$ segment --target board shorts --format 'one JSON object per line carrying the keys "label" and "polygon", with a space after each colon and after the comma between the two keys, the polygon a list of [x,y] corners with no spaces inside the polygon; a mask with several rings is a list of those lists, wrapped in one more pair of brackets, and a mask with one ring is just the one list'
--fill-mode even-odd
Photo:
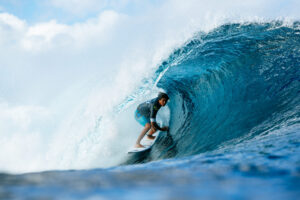
{"label": "board shorts", "polygon": [[140,124],[143,126],[144,126],[148,123],[150,123],[150,118],[145,117],[145,116],[140,114],[137,109],[135,112],[135,120]]}

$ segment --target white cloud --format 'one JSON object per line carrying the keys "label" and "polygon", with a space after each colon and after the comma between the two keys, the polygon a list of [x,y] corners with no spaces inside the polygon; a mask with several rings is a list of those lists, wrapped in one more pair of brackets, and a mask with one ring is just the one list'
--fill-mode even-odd
{"label": "white cloud", "polygon": [[67,31],[68,26],[60,24],[57,24],[55,20],[52,20],[52,21],[45,23],[38,24],[32,27],[30,27],[28,31],[26,36],[31,37],[38,36],[36,37],[41,37],[45,38],[46,41],[49,41],[58,34],[64,33],[68,32]]}
{"label": "white cloud", "polygon": [[59,35],[67,33],[68,26],[56,23],[56,21],[52,20],[52,21],[45,23],[41,23],[28,28],[28,31],[25,33],[21,43],[22,43],[23,47],[28,50],[37,50],[42,49],[45,45],[52,46],[51,43],[53,38],[57,37]]}
{"label": "white cloud", "polygon": [[68,45],[81,47],[92,41],[93,43],[100,44],[108,41],[111,34],[117,24],[125,16],[112,11],[103,11],[98,17],[90,19],[83,23],[76,23],[72,25],[61,24],[56,22],[56,20],[51,20],[48,22],[39,23],[29,26],[25,21],[20,19],[13,15],[6,13],[0,13],[0,44],[15,45],[21,44],[21,47],[27,50],[47,50],[48,48],[59,47],[63,45]]}
{"label": "white cloud", "polygon": [[22,44],[25,49],[30,50],[43,50],[44,48],[59,47],[62,45],[67,46],[65,45],[76,46],[81,47],[87,44],[91,41],[98,44],[108,41],[110,35],[113,30],[115,25],[117,24],[121,17],[119,14],[113,11],[105,11],[96,18],[88,20],[84,23],[79,23],[72,25],[59,24],[54,20],[44,23],[40,23],[33,26],[29,27],[22,40]]}
{"label": "white cloud", "polygon": [[0,13],[0,45],[6,45],[4,44],[11,45],[12,45],[22,37],[22,35],[26,30],[26,25],[25,21],[21,20],[13,15],[6,13]]}
{"label": "white cloud", "polygon": [[0,13],[0,22],[3,27],[3,25],[7,25],[7,26],[17,30],[23,30],[26,24],[25,23],[23,20],[21,20],[15,16],[7,13]]}

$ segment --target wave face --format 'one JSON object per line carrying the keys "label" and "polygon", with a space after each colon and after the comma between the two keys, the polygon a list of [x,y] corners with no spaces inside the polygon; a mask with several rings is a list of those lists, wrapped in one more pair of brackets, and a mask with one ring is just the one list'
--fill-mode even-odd
{"label": "wave face", "polygon": [[193,155],[213,150],[225,144],[244,141],[261,134],[266,134],[274,130],[300,123],[300,118],[300,23],[294,23],[286,27],[280,22],[268,23],[232,24],[224,25],[208,33],[200,33],[182,47],[176,50],[159,68],[156,73],[158,78],[160,73],[165,72],[158,82],[157,86],[163,88],[170,96],[171,100],[168,104],[170,111],[170,133],[174,143],[171,148],[163,153],[154,153],[159,151],[152,151],[148,160],[170,157],[179,157]]}

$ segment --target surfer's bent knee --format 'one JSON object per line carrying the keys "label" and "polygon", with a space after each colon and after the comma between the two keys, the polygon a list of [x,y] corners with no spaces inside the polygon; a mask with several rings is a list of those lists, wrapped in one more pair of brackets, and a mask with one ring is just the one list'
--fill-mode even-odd
{"label": "surfer's bent knee", "polygon": [[146,128],[150,129],[151,127],[150,123],[146,123],[145,125],[145,129]]}

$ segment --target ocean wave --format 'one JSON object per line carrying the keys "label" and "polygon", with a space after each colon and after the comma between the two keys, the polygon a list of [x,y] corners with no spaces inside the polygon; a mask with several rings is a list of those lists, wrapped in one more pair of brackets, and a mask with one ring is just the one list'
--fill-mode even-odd
{"label": "ocean wave", "polygon": [[167,91],[171,100],[168,105],[170,109],[170,134],[159,141],[154,147],[152,151],[142,162],[173,157],[179,157],[193,155],[214,150],[225,144],[230,144],[237,141],[242,142],[261,134],[266,134],[280,128],[300,123],[300,70],[299,66],[300,60],[300,25],[298,21],[288,26],[279,21],[268,23],[228,24],[219,27],[208,33],[198,33],[187,43],[173,52],[161,65],[156,72],[157,86]]}

